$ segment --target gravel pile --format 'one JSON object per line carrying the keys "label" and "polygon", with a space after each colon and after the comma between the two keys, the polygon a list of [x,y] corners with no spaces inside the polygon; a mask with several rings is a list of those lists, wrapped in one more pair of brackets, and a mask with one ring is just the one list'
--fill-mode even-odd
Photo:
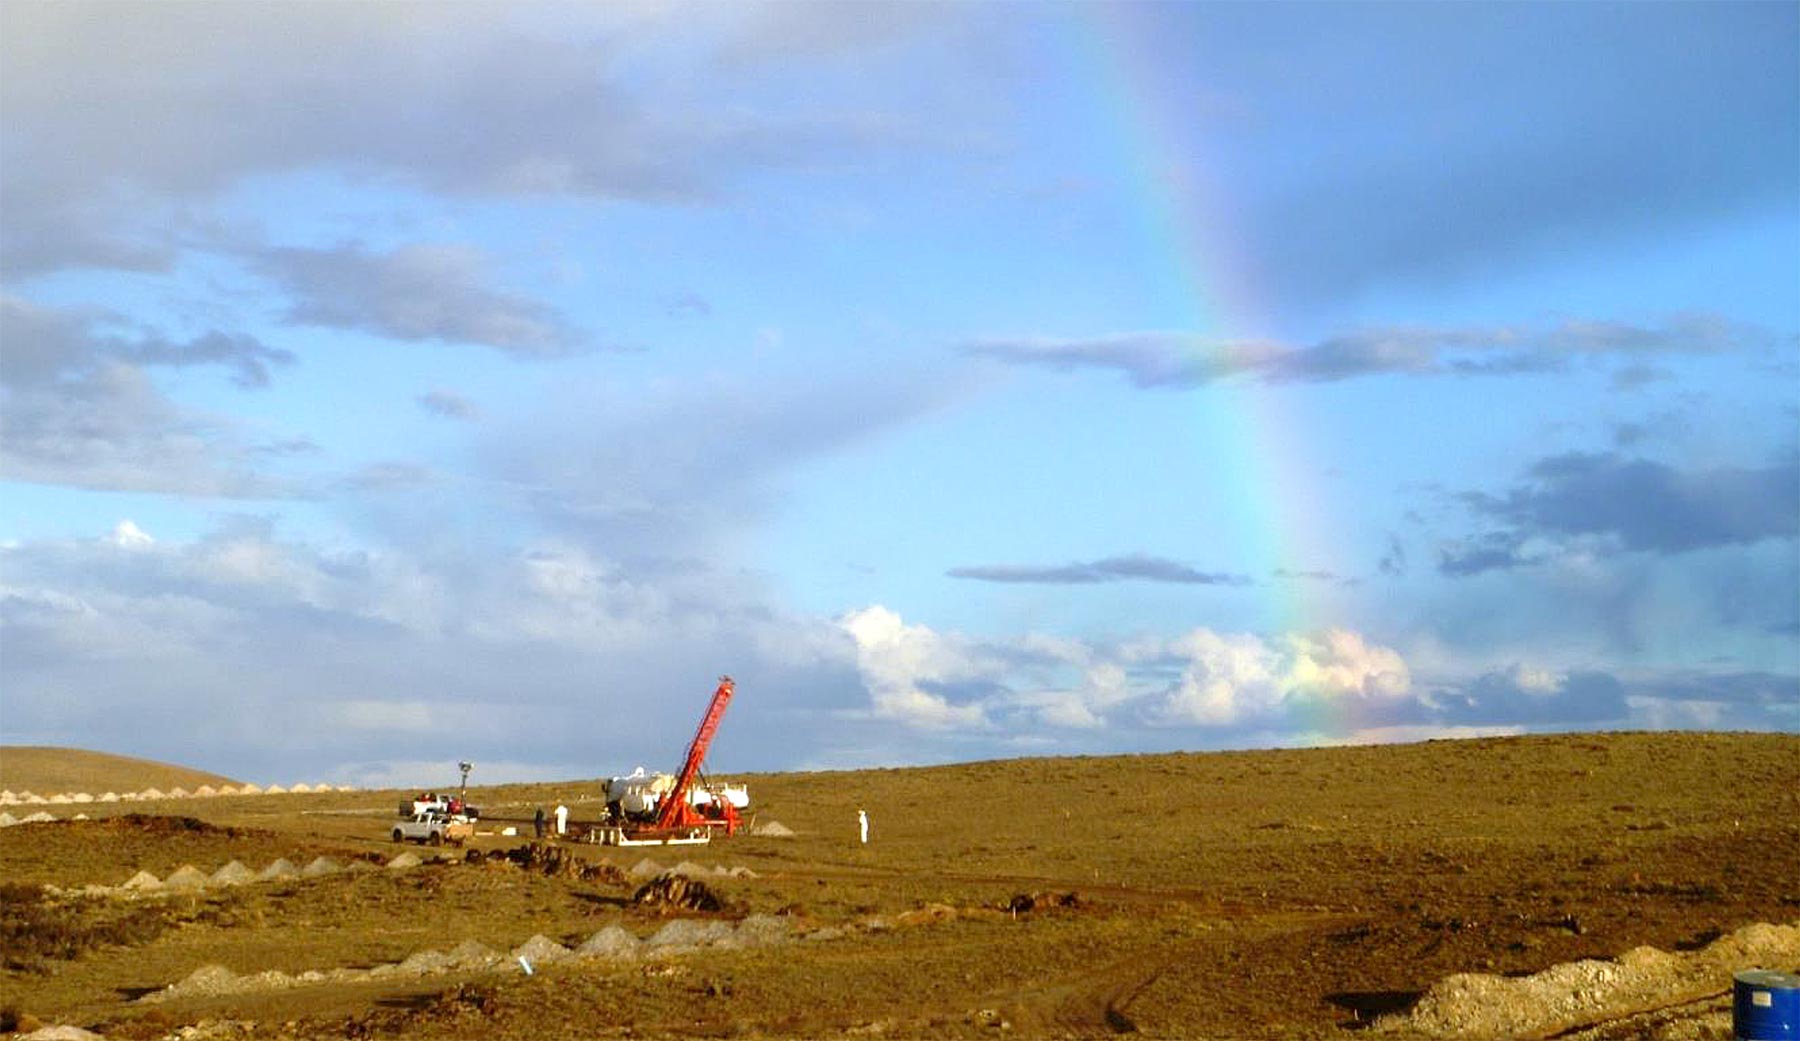
{"label": "gravel pile", "polygon": [[405,851],[395,856],[387,862],[386,867],[390,870],[404,870],[420,866],[424,862],[418,855],[410,851]]}
{"label": "gravel pile", "polygon": [[257,874],[239,861],[232,860],[213,873],[209,880],[209,884],[231,886],[249,883],[257,880]]}
{"label": "gravel pile", "polygon": [[342,865],[331,857],[320,855],[310,862],[301,871],[301,875],[306,878],[315,878],[337,873],[343,870]]}
{"label": "gravel pile", "polygon": [[1513,978],[1480,974],[1457,974],[1433,986],[1410,1011],[1378,1021],[1377,1030],[1421,1034],[1445,1038],[1538,1037],[1567,1033],[1597,1022],[1655,1008],[1694,1001],[1730,987],[1734,971],[1773,964],[1800,964],[1800,926],[1758,923],[1721,938],[1701,950],[1681,955],[1643,946],[1626,952],[1616,961],[1589,960],[1559,964],[1529,976]]}
{"label": "gravel pile", "polygon": [[538,933],[510,953],[513,958],[522,958],[534,965],[550,964],[568,959],[571,955],[571,951],[562,945]]}
{"label": "gravel pile", "polygon": [[168,890],[190,890],[203,888],[209,880],[209,876],[190,864],[185,864],[163,879],[163,887]]}
{"label": "gravel pile", "polygon": [[459,969],[475,970],[489,967],[502,959],[503,955],[479,941],[471,939],[462,942],[448,952],[446,956],[451,967]]}
{"label": "gravel pile", "polygon": [[298,868],[285,858],[279,858],[266,866],[258,875],[259,879],[265,881],[298,877]]}
{"label": "gravel pile", "polygon": [[596,932],[574,950],[577,957],[588,957],[622,959],[637,957],[643,944],[634,935],[617,924],[607,926]]}
{"label": "gravel pile", "polygon": [[654,860],[646,857],[638,861],[627,873],[628,877],[635,879],[647,879],[656,877],[664,873],[664,868]]}
{"label": "gravel pile", "polygon": [[667,923],[651,936],[643,941],[645,948],[662,950],[695,948],[707,946],[734,945],[735,931],[730,923],[714,920],[677,919]]}
{"label": "gravel pile", "polygon": [[786,838],[795,836],[796,832],[777,821],[770,820],[759,824],[750,830],[749,834],[760,837]]}
{"label": "gravel pile", "polygon": [[162,889],[162,881],[156,876],[146,871],[140,870],[120,886],[120,889],[130,891],[157,891]]}

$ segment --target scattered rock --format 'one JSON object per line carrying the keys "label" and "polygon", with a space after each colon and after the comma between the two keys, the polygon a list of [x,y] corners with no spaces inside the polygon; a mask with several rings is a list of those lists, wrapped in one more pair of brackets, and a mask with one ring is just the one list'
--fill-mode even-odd
{"label": "scattered rock", "polygon": [[696,911],[723,911],[724,903],[703,881],[671,872],[660,875],[640,887],[631,898],[635,904],[654,907],[670,907]]}

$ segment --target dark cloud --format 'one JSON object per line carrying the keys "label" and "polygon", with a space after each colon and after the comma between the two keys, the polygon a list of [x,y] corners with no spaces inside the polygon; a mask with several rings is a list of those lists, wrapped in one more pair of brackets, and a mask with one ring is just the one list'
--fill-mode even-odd
{"label": "dark cloud", "polygon": [[438,388],[421,395],[416,399],[419,405],[431,414],[444,418],[457,420],[472,421],[480,419],[481,411],[474,401],[460,394],[446,389]]}
{"label": "dark cloud", "polygon": [[1508,532],[1489,532],[1440,547],[1438,568],[1441,573],[1454,577],[1464,577],[1497,570],[1508,570],[1540,563],[1543,559],[1528,556],[1525,551],[1523,536]]}
{"label": "dark cloud", "polygon": [[1090,584],[1135,580],[1178,584],[1243,586],[1251,584],[1250,577],[1238,574],[1203,572],[1174,561],[1142,555],[1130,555],[1103,559],[1087,563],[1074,563],[1057,566],[1005,565],[956,566],[945,573],[950,577],[1000,583],[1043,584]]}
{"label": "dark cloud", "polygon": [[410,341],[431,340],[489,346],[521,358],[555,358],[578,351],[586,339],[559,311],[541,302],[488,288],[484,256],[474,248],[455,245],[410,245],[385,253],[371,252],[353,244],[331,249],[277,248],[253,256],[252,264],[292,297],[284,317],[288,322],[356,330],[384,337]]}
{"label": "dark cloud", "polygon": [[[1536,257],[1565,255],[1571,243],[1640,242],[1668,229],[1752,212],[1795,211],[1792,171],[1800,168],[1800,93],[1790,88],[1800,74],[1800,17],[1792,6],[1753,5],[1578,9],[1505,4],[1480,9],[1340,8],[1282,33],[1280,53],[1309,70],[1307,96],[1288,117],[1306,122],[1306,142],[1282,153],[1283,169],[1262,171],[1273,188],[1238,198],[1233,220],[1252,286],[1296,307],[1399,281],[1437,286]],[[1345,149],[1340,142],[1364,137],[1373,125],[1429,151],[1429,163],[1407,148]],[[1248,59],[1221,52],[1208,66],[1221,88],[1257,76]],[[1391,65],[1396,52],[1414,55],[1402,76]],[[1280,176],[1297,165],[1312,176]]]}
{"label": "dark cloud", "polygon": [[1397,535],[1390,534],[1388,538],[1388,546],[1378,562],[1378,569],[1383,574],[1396,577],[1403,576],[1407,568],[1407,555],[1405,547]]}
{"label": "dark cloud", "polygon": [[326,3],[272,6],[205,5],[103,12],[76,5],[6,5],[0,9],[0,113],[10,144],[0,198],[9,233],[0,240],[0,277],[17,278],[80,264],[160,270],[179,246],[166,231],[174,208],[207,200],[252,174],[323,170],[451,195],[577,197],[686,205],[716,200],[752,171],[838,164],[887,149],[905,136],[898,116],[841,110],[765,115],[736,90],[729,105],[694,101],[694,82],[725,72],[698,57],[674,67],[650,61],[628,74],[619,68],[680,30],[689,53],[730,24],[693,11],[670,19],[642,10],[602,6],[566,12],[554,37],[519,25],[506,7],[456,6],[393,10],[348,20]]}
{"label": "dark cloud", "polygon": [[1435,328],[1402,327],[1345,333],[1303,347],[1262,341],[1214,342],[1178,333],[1135,333],[1081,340],[1029,339],[984,339],[961,344],[962,354],[1064,372],[1088,369],[1117,372],[1144,389],[1187,389],[1233,378],[1273,384],[1332,382],[1383,375],[1448,376],[1498,376],[1556,371],[1584,358],[1757,350],[1777,343],[1773,333],[1708,314],[1684,314],[1653,327],[1614,322],[1567,320],[1550,327]]}
{"label": "dark cloud", "polygon": [[21,298],[0,294],[0,342],[6,346],[0,354],[0,383],[18,387],[45,385],[86,372],[102,364],[184,367],[214,364],[233,370],[233,382],[244,388],[263,388],[270,382],[269,367],[292,365],[296,359],[291,351],[267,346],[251,335],[212,330],[181,343],[153,330],[126,330],[120,317],[101,310],[62,309],[42,306]]}
{"label": "dark cloud", "polygon": [[1625,684],[1609,673],[1590,671],[1553,676],[1518,669],[1486,673],[1455,689],[1439,689],[1432,698],[1439,711],[1439,719],[1445,723],[1523,726],[1597,726],[1623,723],[1630,715]]}
{"label": "dark cloud", "polygon": [[1711,546],[1751,544],[1764,539],[1788,539],[1800,534],[1800,461],[1790,460],[1760,468],[1723,467],[1681,470],[1656,462],[1613,455],[1569,454],[1540,460],[1529,472],[1533,482],[1499,497],[1476,496],[1470,500],[1480,512],[1511,522],[1521,533],[1557,536],[1609,536],[1626,549],[1673,554]]}
{"label": "dark cloud", "polygon": [[244,443],[236,423],[181,407],[159,390],[144,371],[149,366],[220,365],[233,371],[234,382],[250,388],[268,382],[268,366],[292,363],[291,353],[267,347],[253,337],[212,332],[181,343],[152,332],[116,333],[117,320],[103,313],[59,310],[4,296],[0,304],[0,475],[13,480],[97,489],[161,492],[220,497],[278,497],[299,494],[296,486],[260,471],[257,451]]}

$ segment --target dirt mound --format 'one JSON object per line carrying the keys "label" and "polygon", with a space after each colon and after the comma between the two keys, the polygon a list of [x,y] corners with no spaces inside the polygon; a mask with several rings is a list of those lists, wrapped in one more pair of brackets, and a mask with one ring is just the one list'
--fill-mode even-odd
{"label": "dirt mound", "polygon": [[500,953],[476,940],[471,939],[463,941],[444,955],[450,968],[477,969],[489,967],[503,957]]}
{"label": "dirt mound", "polygon": [[157,876],[147,871],[141,870],[120,885],[120,889],[132,891],[156,891],[163,889],[163,883]]}
{"label": "dirt mound", "polygon": [[572,955],[568,948],[538,933],[510,953],[513,958],[522,959],[533,965],[549,964],[568,959]]}
{"label": "dirt mound", "polygon": [[209,880],[209,876],[190,864],[183,864],[163,880],[163,888],[171,890],[189,890],[203,888]]}
{"label": "dirt mound", "polygon": [[21,1041],[105,1041],[103,1036],[72,1025],[55,1025],[43,1027],[26,1034],[19,1035]]}
{"label": "dirt mound", "polygon": [[788,942],[792,937],[792,923],[788,918],[772,915],[759,914],[749,916],[738,923],[736,930],[737,941],[744,947],[770,946]]}
{"label": "dirt mound", "polygon": [[249,883],[257,880],[257,874],[239,861],[233,860],[218,869],[211,875],[208,883],[214,885],[231,886]]}
{"label": "dirt mound", "polygon": [[660,864],[650,858],[646,857],[639,860],[627,873],[631,879],[650,879],[662,874],[666,871]]}
{"label": "dirt mound", "polygon": [[315,878],[340,872],[344,869],[337,861],[327,856],[321,855],[316,857],[301,870],[301,875],[306,878]]}
{"label": "dirt mound", "polygon": [[279,858],[263,868],[258,874],[259,879],[265,881],[298,877],[299,871],[292,863],[285,858]]}
{"label": "dirt mound", "polygon": [[640,940],[621,926],[614,924],[597,931],[574,950],[575,954],[582,957],[627,958],[636,956],[643,945]]}
{"label": "dirt mound", "polygon": [[212,996],[234,992],[241,987],[240,977],[229,969],[218,964],[209,964],[195,970],[178,982],[144,997],[146,1001],[157,998]]}
{"label": "dirt mound", "polygon": [[406,851],[396,855],[385,864],[388,869],[396,871],[410,869],[420,866],[423,862],[417,854],[410,851]]}
{"label": "dirt mound", "polygon": [[795,836],[796,832],[779,822],[771,820],[757,825],[748,832],[751,835],[759,837],[790,838]]}
{"label": "dirt mound", "polygon": [[719,911],[724,909],[724,901],[703,882],[680,874],[670,872],[658,876],[642,886],[633,894],[632,901],[641,906],[683,909],[694,911]]}
{"label": "dirt mound", "polygon": [[736,934],[729,923],[713,920],[678,919],[667,923],[654,934],[643,941],[644,948],[670,950],[714,946],[732,945]]}
{"label": "dirt mound", "polygon": [[1409,1012],[1378,1021],[1377,1029],[1446,1038],[1545,1037],[1566,1033],[1602,1021],[1707,997],[1730,985],[1732,973],[1759,965],[1800,963],[1800,924],[1780,926],[1759,923],[1741,929],[1689,954],[1670,953],[1646,946],[1627,951],[1616,961],[1587,960],[1556,965],[1532,975],[1516,978],[1478,974],[1455,974],[1434,985]]}

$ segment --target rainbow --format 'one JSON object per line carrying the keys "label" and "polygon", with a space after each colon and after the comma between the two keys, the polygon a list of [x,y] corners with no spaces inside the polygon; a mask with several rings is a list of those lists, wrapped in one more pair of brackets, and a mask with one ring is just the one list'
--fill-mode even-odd
{"label": "rainbow", "polygon": [[[1151,74],[1163,60],[1149,53],[1151,43],[1170,28],[1147,19],[1169,11],[1159,4],[1071,4],[1057,20],[1059,65],[1076,71],[1092,109],[1074,114],[1096,134],[1097,151],[1115,161],[1132,205],[1132,230],[1146,258],[1150,292],[1171,331],[1190,338],[1198,355],[1269,336],[1267,312],[1255,292],[1249,268],[1237,259],[1234,211],[1205,143],[1205,121],[1194,119]],[[1232,381],[1209,386],[1195,412],[1192,450],[1219,464],[1219,485],[1232,491],[1216,500],[1231,544],[1265,591],[1256,620],[1270,638],[1317,630],[1330,622],[1317,607],[1317,583],[1276,574],[1317,569],[1335,558],[1324,535],[1330,514],[1317,493],[1319,476],[1308,463],[1308,417],[1295,406],[1296,395],[1254,383]],[[1356,699],[1307,699],[1304,714],[1315,731],[1326,736],[1349,734],[1358,727]]]}

